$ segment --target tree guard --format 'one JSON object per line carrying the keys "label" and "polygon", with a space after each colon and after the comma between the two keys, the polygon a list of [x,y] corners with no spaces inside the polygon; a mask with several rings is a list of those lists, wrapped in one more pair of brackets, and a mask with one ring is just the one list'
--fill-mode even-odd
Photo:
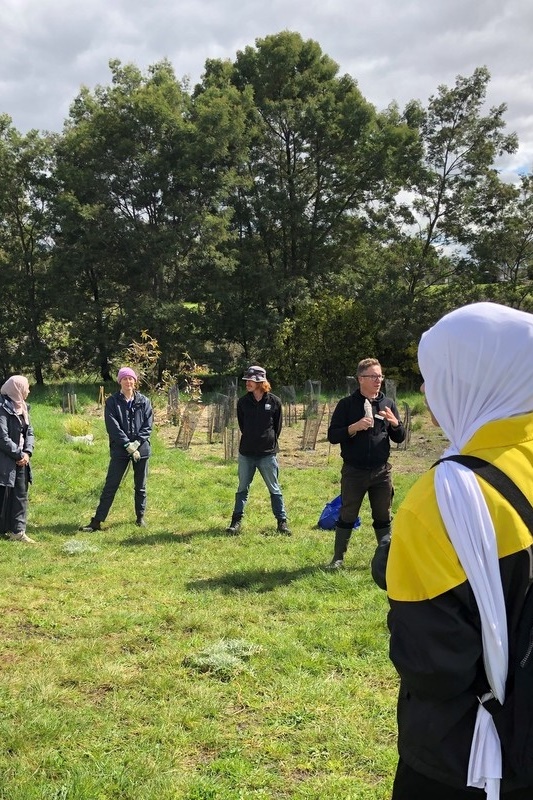
{"label": "tree guard", "polygon": [[185,450],[189,449],[193,435],[196,429],[203,407],[197,400],[191,400],[185,406],[182,411],[178,432],[175,442],[175,447]]}
{"label": "tree guard", "polygon": [[324,415],[326,407],[326,404],[316,405],[316,413],[314,410],[312,414],[308,413],[305,418],[301,447],[302,450],[315,450],[319,431]]}
{"label": "tree guard", "polygon": [[68,384],[63,387],[62,411],[64,413],[77,414],[77,396],[72,385]]}
{"label": "tree guard", "polygon": [[397,396],[397,381],[390,379],[385,379],[384,383],[385,385],[385,395],[390,398],[396,402]]}
{"label": "tree guard", "polygon": [[356,376],[346,376],[347,386],[347,394],[349,395],[354,394],[355,390],[359,388],[359,384]]}
{"label": "tree guard", "polygon": [[180,399],[179,389],[177,385],[174,385],[168,388],[167,405],[167,417],[171,424],[175,426],[179,425],[180,413],[179,405]]}
{"label": "tree guard", "polygon": [[308,417],[316,417],[319,413],[319,406],[321,390],[321,381],[306,380],[305,384],[304,393],[304,416],[307,420]]}
{"label": "tree guard", "polygon": [[237,414],[236,410],[237,406],[237,381],[228,384],[228,411],[226,424],[223,430],[224,454],[225,461],[235,460],[238,455],[238,449],[240,438],[240,431],[238,427]]}
{"label": "tree guard", "polygon": [[404,426],[405,432],[405,440],[401,443],[397,444],[397,449],[407,450],[410,441],[411,435],[411,412],[409,407],[407,403],[403,402],[404,415],[402,422]]}
{"label": "tree guard", "polygon": [[213,396],[213,401],[208,408],[208,442],[211,444],[216,442],[219,443],[223,441],[224,437],[224,429],[228,426],[230,418],[230,399],[228,395],[217,393]]}
{"label": "tree guard", "polygon": [[282,400],[283,408],[283,423],[289,427],[293,424],[297,422],[296,392],[295,387],[291,385],[292,386],[282,386],[280,392],[280,399]]}

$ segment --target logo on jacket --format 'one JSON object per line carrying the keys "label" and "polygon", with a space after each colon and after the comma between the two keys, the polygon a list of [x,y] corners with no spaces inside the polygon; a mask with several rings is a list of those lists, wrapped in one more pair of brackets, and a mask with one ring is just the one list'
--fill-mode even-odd
{"label": "logo on jacket", "polygon": [[272,407],[270,403],[265,403],[265,410],[271,410],[271,406]]}

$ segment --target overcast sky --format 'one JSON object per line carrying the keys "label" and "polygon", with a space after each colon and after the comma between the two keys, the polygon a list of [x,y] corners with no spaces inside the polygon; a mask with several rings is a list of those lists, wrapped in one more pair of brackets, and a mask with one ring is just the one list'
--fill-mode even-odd
{"label": "overcast sky", "polygon": [[401,107],[413,97],[425,103],[441,84],[452,86],[457,75],[469,76],[477,66],[487,66],[492,76],[488,98],[491,105],[507,104],[507,130],[518,133],[521,150],[500,164],[503,174],[530,171],[533,165],[533,0],[0,0],[0,113],[7,113],[21,133],[33,128],[59,132],[81,85],[110,84],[109,60],[115,58],[143,69],[166,57],[172,62],[178,79],[188,75],[193,83],[200,79],[206,58],[234,59],[237,51],[265,36],[289,29],[318,42],[324,52],[338,62],[341,74],[349,73],[357,82],[365,98],[381,110],[395,99]]}

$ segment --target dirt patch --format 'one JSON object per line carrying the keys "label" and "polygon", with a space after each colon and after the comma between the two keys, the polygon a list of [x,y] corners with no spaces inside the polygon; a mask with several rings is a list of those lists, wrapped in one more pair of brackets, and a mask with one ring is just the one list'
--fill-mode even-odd
{"label": "dirt patch", "polygon": [[[296,421],[290,425],[285,425],[281,435],[279,459],[281,467],[287,466],[297,468],[323,467],[328,463],[334,463],[340,458],[338,445],[329,445],[327,436],[330,414],[334,409],[326,407],[319,426],[314,447],[303,448],[304,440],[309,444],[309,430],[303,417],[303,406],[296,406]],[[439,458],[446,446],[446,441],[441,431],[432,424],[428,413],[424,412],[412,418],[412,428],[409,442],[406,448],[392,445],[391,459],[396,472],[418,474],[429,468],[433,462]],[[220,436],[213,437],[210,442],[209,430],[210,408],[206,405],[201,411],[188,451],[190,457],[198,461],[211,457],[225,458],[224,444]],[[167,421],[166,413],[160,412],[156,420],[159,435],[169,447],[175,447],[179,429]]]}

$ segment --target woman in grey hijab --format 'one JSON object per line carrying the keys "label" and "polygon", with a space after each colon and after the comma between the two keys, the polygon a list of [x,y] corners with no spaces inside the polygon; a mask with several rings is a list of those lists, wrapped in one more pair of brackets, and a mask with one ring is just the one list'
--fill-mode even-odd
{"label": "woman in grey hijab", "polygon": [[34,433],[30,422],[28,406],[26,400],[30,391],[28,379],[21,375],[13,375],[0,388],[0,530],[9,540],[27,543],[35,543],[26,533],[28,502],[28,490],[31,479],[30,459],[34,448]]}

